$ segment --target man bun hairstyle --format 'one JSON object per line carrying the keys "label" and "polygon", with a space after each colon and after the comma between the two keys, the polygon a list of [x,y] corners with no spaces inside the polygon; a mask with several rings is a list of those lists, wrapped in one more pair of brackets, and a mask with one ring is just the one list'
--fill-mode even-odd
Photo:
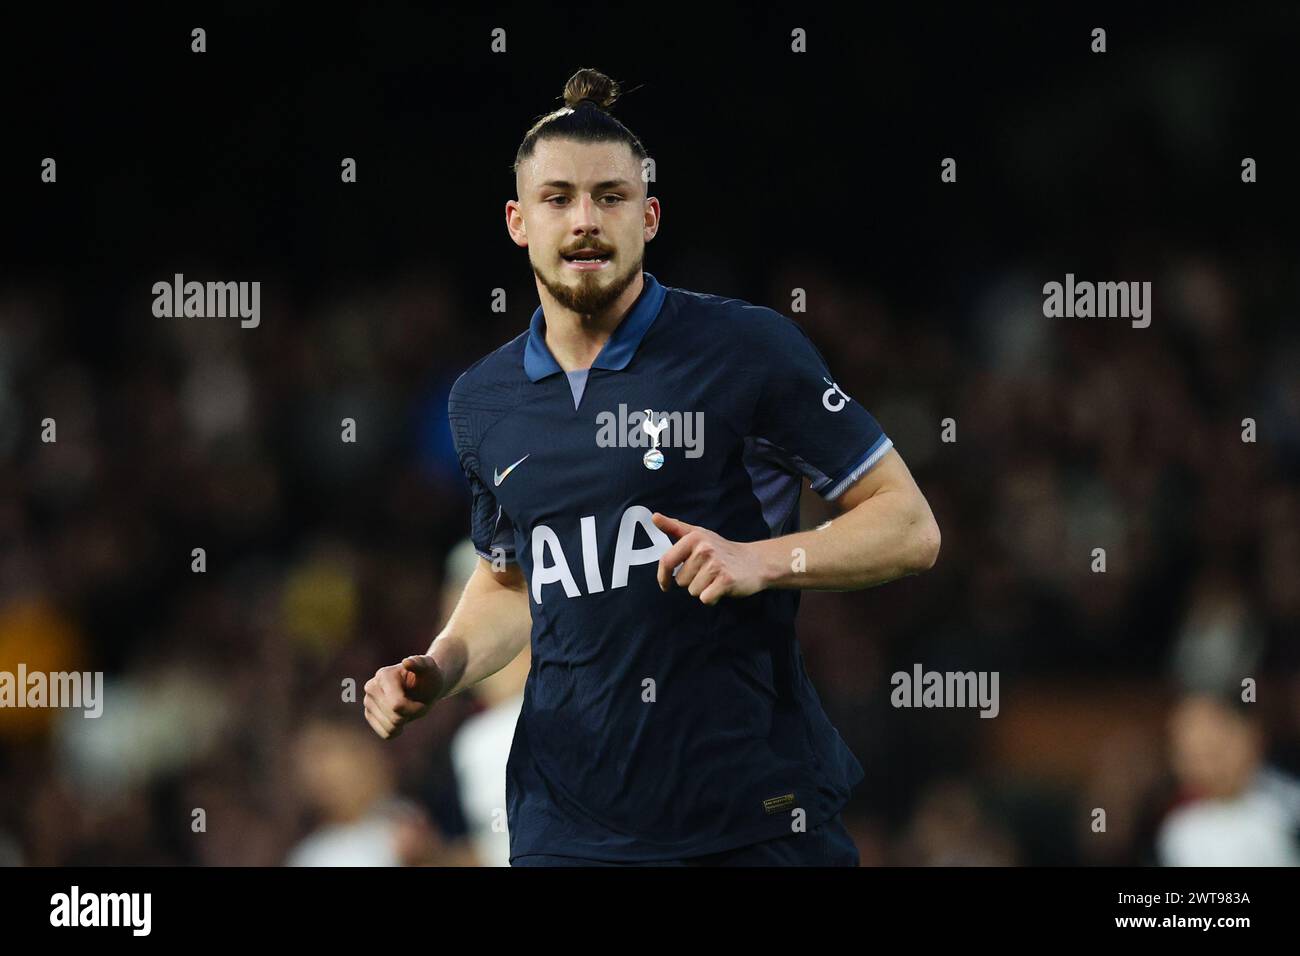
{"label": "man bun hairstyle", "polygon": [[566,83],[563,97],[567,107],[575,110],[585,103],[592,105],[607,111],[622,94],[618,83],[599,71],[588,69],[579,69]]}
{"label": "man bun hairstyle", "polygon": [[519,146],[513,168],[517,173],[522,163],[532,155],[538,141],[549,138],[568,138],[584,142],[623,142],[629,146],[639,163],[648,158],[648,153],[639,138],[608,112],[623,92],[617,82],[598,70],[583,68],[574,73],[565,84],[563,98],[565,105],[541,117],[530,129]]}

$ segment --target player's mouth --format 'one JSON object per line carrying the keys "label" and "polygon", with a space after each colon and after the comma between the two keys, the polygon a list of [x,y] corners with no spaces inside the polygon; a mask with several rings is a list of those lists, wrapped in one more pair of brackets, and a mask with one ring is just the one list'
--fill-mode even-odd
{"label": "player's mouth", "polygon": [[562,254],[566,267],[580,272],[597,271],[607,267],[612,258],[612,252],[588,248]]}

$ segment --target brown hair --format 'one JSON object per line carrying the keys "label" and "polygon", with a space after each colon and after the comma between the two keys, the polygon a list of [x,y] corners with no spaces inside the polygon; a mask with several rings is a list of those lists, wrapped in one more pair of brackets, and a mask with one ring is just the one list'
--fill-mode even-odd
{"label": "brown hair", "polygon": [[518,148],[513,169],[517,172],[524,160],[531,156],[538,141],[547,138],[569,138],[585,142],[624,142],[630,147],[638,162],[645,160],[648,154],[640,139],[610,114],[609,110],[622,94],[619,83],[597,70],[583,68],[574,73],[565,84],[563,97],[565,105],[541,117],[529,130]]}

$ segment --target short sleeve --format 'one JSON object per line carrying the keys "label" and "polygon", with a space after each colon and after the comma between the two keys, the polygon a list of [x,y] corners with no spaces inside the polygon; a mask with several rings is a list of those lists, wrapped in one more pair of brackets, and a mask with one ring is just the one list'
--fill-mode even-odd
{"label": "short sleeve", "polygon": [[476,553],[491,562],[499,553],[508,562],[516,561],[513,523],[505,514],[489,489],[475,472],[466,470],[472,496],[471,513],[471,537]]}
{"label": "short sleeve", "polygon": [[824,358],[801,327],[788,318],[769,309],[756,309],[747,339],[756,352],[750,357],[760,365],[756,372],[760,383],[752,430],[754,437],[770,446],[770,451],[810,479],[812,489],[828,501],[836,499],[883,457],[894,446],[874,417],[857,401],[840,388]]}
{"label": "short sleeve", "polygon": [[448,418],[457,457],[471,491],[471,520],[470,537],[477,554],[490,562],[499,555],[509,562],[516,562],[514,526],[499,504],[481,473],[478,448],[480,438],[495,419],[499,406],[482,398],[482,389],[476,389],[468,383],[467,372],[452,386],[448,402]]}

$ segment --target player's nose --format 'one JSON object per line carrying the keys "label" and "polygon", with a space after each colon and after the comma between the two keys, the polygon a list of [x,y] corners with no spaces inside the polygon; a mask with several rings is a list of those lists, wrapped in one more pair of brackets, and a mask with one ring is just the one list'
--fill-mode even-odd
{"label": "player's nose", "polygon": [[574,211],[574,221],[573,226],[575,233],[595,233],[599,231],[599,225],[597,213],[597,205],[593,196],[589,193],[582,193],[573,207]]}

